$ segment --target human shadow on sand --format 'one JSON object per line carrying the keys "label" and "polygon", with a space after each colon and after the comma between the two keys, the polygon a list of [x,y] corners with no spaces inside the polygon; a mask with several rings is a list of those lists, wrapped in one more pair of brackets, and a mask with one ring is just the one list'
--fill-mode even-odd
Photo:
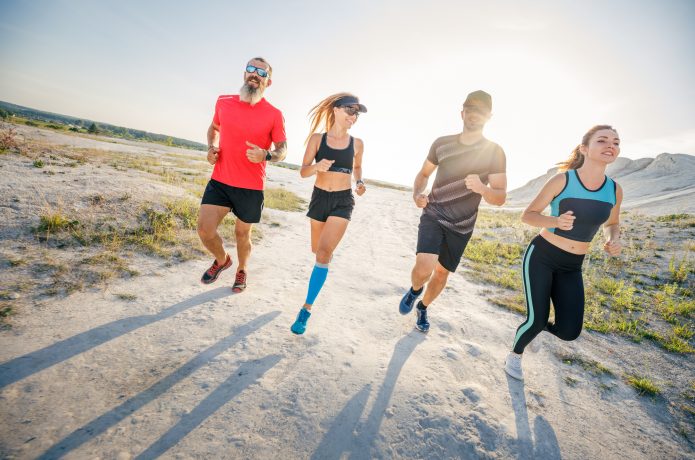
{"label": "human shadow on sand", "polygon": [[242,364],[237,371],[221,384],[189,413],[183,416],[180,421],[135,459],[155,459],[164,453],[197,427],[206,419],[213,414],[221,407],[249,386],[260,379],[264,374],[281,360],[282,355],[269,355],[263,358]]}
{"label": "human shadow on sand", "polygon": [[398,377],[403,366],[414,350],[417,345],[425,339],[425,335],[417,331],[413,331],[402,338],[396,343],[383,383],[378,392],[371,410],[364,424],[358,424],[370,394],[371,386],[367,384],[348,402],[344,408],[334,419],[331,427],[326,433],[312,456],[312,460],[344,458],[343,454],[349,453],[349,459],[357,459],[372,458],[370,452],[372,445],[378,434],[382,420],[396,385]]}
{"label": "human shadow on sand", "polygon": [[505,374],[515,416],[517,432],[517,458],[522,459],[560,459],[562,458],[559,444],[553,428],[543,416],[537,416],[534,420],[534,430],[532,438],[529,422],[524,387],[523,383],[516,380]]}
{"label": "human shadow on sand", "polygon": [[170,317],[195,306],[231,295],[232,291],[227,287],[222,287],[199,294],[189,299],[166,308],[158,313],[150,315],[142,315],[125,318],[111,322],[81,333],[41,349],[13,359],[0,365],[0,388],[4,387],[100,345],[142,327]]}
{"label": "human shadow on sand", "polygon": [[[74,431],[41,455],[39,459],[54,459],[62,457],[105,431],[166,392],[204,366],[247,336],[266,325],[281,313],[274,311],[260,316],[236,328],[233,332],[193,358],[175,371],[140,393],[129,399],[113,409]],[[188,428],[194,420],[192,415],[198,410],[197,417],[204,416],[201,421],[219,407],[219,402],[239,392],[253,381],[253,375],[259,376],[278,362],[272,356],[264,358],[259,364],[245,364],[197,407],[194,411],[186,415],[178,425],[179,429],[168,436],[166,440],[159,439],[160,449],[174,444],[166,444],[174,439],[178,440],[183,430]],[[188,420],[188,425],[182,425],[184,418]],[[265,367],[269,362],[273,362],[270,367]]]}

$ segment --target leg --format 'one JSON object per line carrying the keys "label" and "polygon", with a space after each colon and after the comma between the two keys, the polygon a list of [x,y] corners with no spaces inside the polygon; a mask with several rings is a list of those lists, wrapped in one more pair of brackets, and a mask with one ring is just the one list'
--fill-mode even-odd
{"label": "leg", "polygon": [[416,262],[411,273],[411,283],[413,290],[418,291],[429,281],[436,266],[438,265],[437,260],[439,256],[438,254],[424,253],[418,253],[416,256]]}
{"label": "leg", "polygon": [[[310,310],[327,277],[328,265],[332,257],[333,252],[343,237],[348,225],[349,221],[343,218],[334,216],[329,216],[318,238],[316,253],[316,264],[314,268],[310,279],[307,297],[304,306],[305,309]],[[314,228],[312,223],[312,229]]]}
{"label": "leg", "polygon": [[316,254],[318,249],[319,241],[322,232],[326,222],[316,220],[310,218],[311,232],[311,247],[312,253]]}
{"label": "leg", "polygon": [[555,313],[555,323],[548,326],[548,331],[562,340],[569,341],[575,340],[581,333],[583,322],[584,305],[585,303],[583,282],[581,270],[571,272],[557,273],[554,280],[551,293],[551,298],[553,302]]}
{"label": "leg", "polygon": [[237,218],[235,225],[235,234],[239,264],[237,271],[245,271],[249,260],[252,248],[251,235],[252,224],[244,222],[241,219]]}
{"label": "leg", "polygon": [[429,306],[440,294],[446,285],[448,278],[450,272],[439,263],[437,262],[434,270],[434,274],[427,285],[422,301],[423,304]]}
{"label": "leg", "polygon": [[527,320],[518,327],[513,346],[514,353],[521,354],[526,346],[545,328],[549,315],[550,297],[553,281],[552,269],[545,264],[539,254],[534,254],[534,250],[541,250],[532,242],[525,252],[522,265],[522,275],[524,292],[527,306]]}
{"label": "leg", "polygon": [[202,243],[214,256],[218,264],[223,265],[226,260],[226,254],[222,239],[217,230],[220,223],[230,210],[230,208],[226,207],[208,204],[202,204],[199,213],[197,230]]}

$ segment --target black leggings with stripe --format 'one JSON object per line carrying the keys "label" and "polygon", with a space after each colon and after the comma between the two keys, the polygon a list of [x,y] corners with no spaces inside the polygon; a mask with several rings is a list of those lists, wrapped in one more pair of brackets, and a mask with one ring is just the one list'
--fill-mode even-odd
{"label": "black leggings with stripe", "polygon": [[[563,340],[570,341],[576,339],[582,330],[584,307],[584,289],[582,275],[582,263],[585,255],[578,255],[567,252],[557,247],[538,235],[531,241],[523,257],[522,270],[523,284],[527,307],[527,320],[519,326],[516,332],[513,349],[515,353],[522,353],[525,347],[544,329]],[[548,324],[551,299],[555,310],[555,324]]]}

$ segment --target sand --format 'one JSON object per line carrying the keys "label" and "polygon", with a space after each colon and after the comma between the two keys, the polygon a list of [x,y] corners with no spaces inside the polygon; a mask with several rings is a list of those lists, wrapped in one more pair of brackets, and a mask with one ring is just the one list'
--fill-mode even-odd
{"label": "sand", "polygon": [[[557,354],[570,354],[598,361],[616,371],[659,367],[666,381],[670,372],[694,376],[692,360],[675,360],[648,343],[637,344],[618,338],[586,332],[571,344],[542,333],[537,352],[524,356],[525,383],[508,378],[502,365],[522,317],[489,304],[482,293],[485,287],[472,284],[457,272],[430,311],[431,331],[425,335],[414,329],[415,315],[400,316],[397,304],[410,282],[419,213],[407,192],[369,186],[366,194],[358,199],[351,224],[332,261],[327,281],[317,300],[305,336],[295,336],[288,330],[304,298],[313,260],[309,244],[309,221],[302,213],[264,210],[263,239],[254,247],[246,292],[232,294],[233,271],[224,272],[216,283],[206,287],[198,282],[210,260],[196,260],[170,266],[159,264],[150,273],[29,307],[12,319],[13,327],[0,333],[0,458],[202,458],[254,459],[393,458],[416,459],[461,458],[693,458],[693,445],[674,430],[674,419],[663,399],[641,396],[620,377],[595,376],[579,366],[562,363]],[[269,185],[285,187],[308,199],[313,183],[289,169],[269,168]],[[128,302],[114,294],[127,292],[138,297]]]}

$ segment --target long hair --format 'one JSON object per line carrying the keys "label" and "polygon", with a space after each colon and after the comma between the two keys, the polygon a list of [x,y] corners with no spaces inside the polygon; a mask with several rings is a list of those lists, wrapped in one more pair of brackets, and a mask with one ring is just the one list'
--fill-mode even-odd
{"label": "long hair", "polygon": [[335,117],[332,109],[337,101],[346,96],[354,96],[352,93],[342,92],[327,97],[314,106],[309,112],[310,122],[310,131],[305,141],[305,145],[310,141],[311,136],[322,128],[326,131],[329,131],[335,123]]}
{"label": "long hair", "polygon": [[587,131],[584,135],[580,144],[575,147],[567,160],[557,163],[559,171],[563,172],[569,170],[580,168],[584,162],[584,156],[580,151],[580,146],[587,146],[595,133],[601,130],[610,130],[618,133],[611,125],[596,125]]}

